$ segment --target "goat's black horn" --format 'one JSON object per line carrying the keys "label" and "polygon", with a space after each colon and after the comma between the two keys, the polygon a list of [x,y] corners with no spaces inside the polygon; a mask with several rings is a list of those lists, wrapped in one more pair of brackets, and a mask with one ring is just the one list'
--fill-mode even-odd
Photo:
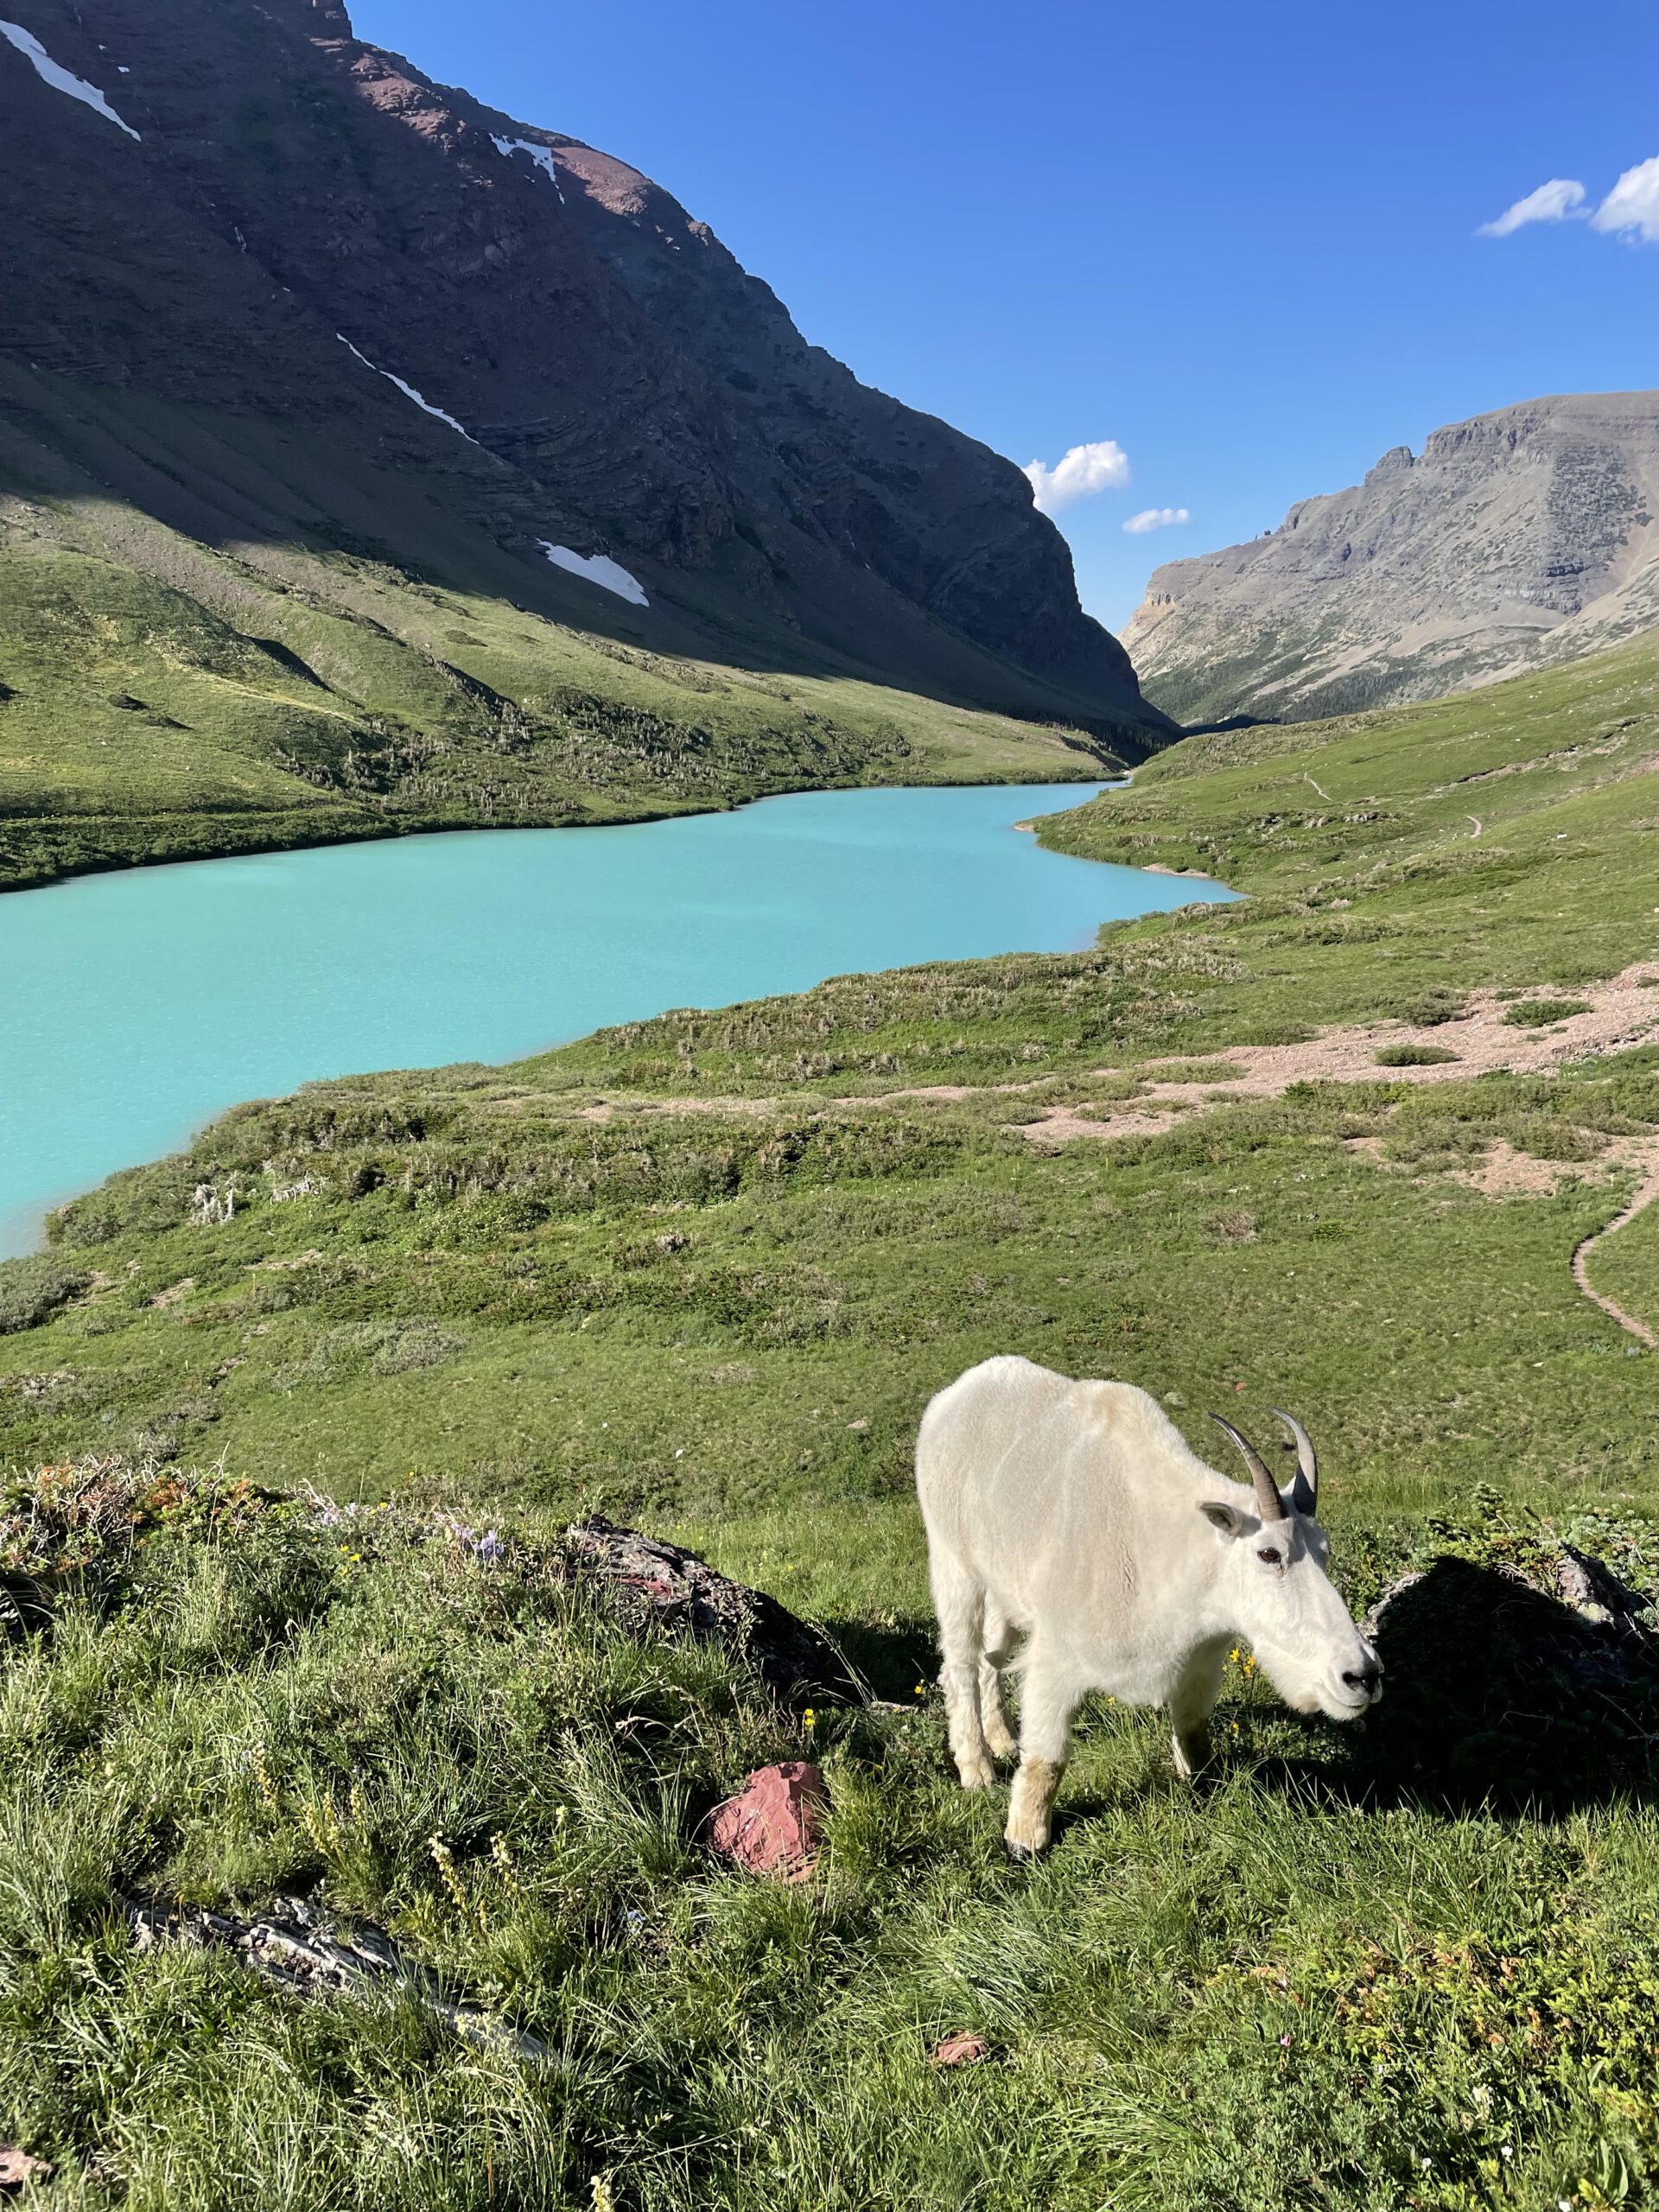
{"label": "goat's black horn", "polygon": [[1287,1428],[1296,1446],[1299,1472],[1291,1494],[1297,1511],[1311,1516],[1317,1510],[1319,1471],[1317,1453],[1304,1427],[1295,1418],[1280,1408],[1270,1408]]}
{"label": "goat's black horn", "polygon": [[1211,1413],[1210,1417],[1238,1449],[1249,1471],[1260,1514],[1264,1522],[1282,1520],[1287,1516],[1285,1505],[1272,1476],[1253,1445],[1232,1423],[1218,1414]]}

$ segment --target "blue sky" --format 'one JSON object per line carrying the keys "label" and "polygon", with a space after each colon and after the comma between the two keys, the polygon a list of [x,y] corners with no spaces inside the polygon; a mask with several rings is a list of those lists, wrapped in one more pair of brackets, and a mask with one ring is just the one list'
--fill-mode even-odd
{"label": "blue sky", "polygon": [[[1637,175],[1596,225],[1620,177],[1659,156],[1659,10],[1651,0],[1605,0],[1594,9],[1468,0],[1147,6],[1060,0],[842,0],[818,7],[759,0],[355,0],[358,30],[523,118],[573,134],[635,163],[672,192],[782,296],[803,330],[876,385],[945,417],[1022,464],[1110,441],[1128,463],[1096,457],[1098,487],[1056,515],[1074,548],[1084,605],[1121,627],[1157,561],[1236,541],[1276,524],[1294,499],[1355,482],[1382,451],[1470,414],[1550,391],[1659,387],[1659,169]],[[1544,213],[1497,237],[1476,232],[1553,180]],[[1122,524],[1145,511],[1186,510],[1188,522],[1128,534]],[[1651,214],[1652,240],[1615,221]]]}

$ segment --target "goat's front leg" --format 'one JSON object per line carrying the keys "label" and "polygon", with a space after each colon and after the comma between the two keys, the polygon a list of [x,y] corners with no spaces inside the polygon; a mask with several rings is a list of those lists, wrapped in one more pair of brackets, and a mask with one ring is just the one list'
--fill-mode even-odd
{"label": "goat's front leg", "polygon": [[1051,1838],[1052,1811],[1069,1752],[1071,1726],[1080,1694],[1067,1666],[1033,1639],[1023,1669],[1020,1704],[1020,1764],[1013,1783],[1005,1840],[1011,1856],[1032,1858],[1046,1848]]}
{"label": "goat's front leg", "polygon": [[1174,1768],[1179,1778],[1191,1780],[1209,1758],[1209,1721],[1219,1694],[1224,1664],[1224,1645],[1204,1646],[1191,1657],[1169,1700]]}

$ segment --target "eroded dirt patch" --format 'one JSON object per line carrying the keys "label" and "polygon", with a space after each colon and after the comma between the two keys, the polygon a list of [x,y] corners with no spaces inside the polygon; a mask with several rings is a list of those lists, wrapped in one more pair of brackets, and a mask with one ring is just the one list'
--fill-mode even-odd
{"label": "eroded dirt patch", "polygon": [[1573,1254],[1572,1262],[1573,1275],[1581,1293],[1630,1334],[1649,1348],[1659,1349],[1659,1335],[1648,1323],[1627,1312],[1611,1297],[1596,1289],[1589,1281],[1587,1268],[1589,1255],[1601,1243],[1623,1230],[1659,1197],[1659,1140],[1648,1142],[1643,1160],[1643,1176],[1626,1207],[1601,1230],[1582,1241]]}
{"label": "eroded dirt patch", "polygon": [[[1634,1046],[1659,1036],[1659,963],[1643,963],[1580,993],[1588,1010],[1540,1029],[1520,1027],[1503,1020],[1512,1001],[1488,990],[1473,993],[1461,1015],[1427,1027],[1394,1022],[1333,1029],[1300,1045],[1223,1048],[1209,1057],[1227,1068],[1226,1095],[1236,1097],[1275,1098],[1297,1082],[1398,1082],[1414,1084],[1464,1080],[1490,1071],[1535,1073]],[[1048,1146],[1086,1136],[1104,1139],[1163,1134],[1174,1126],[1180,1109],[1220,1102],[1213,1083],[1153,1081],[1136,1100],[1109,1114],[1088,1117],[1064,1106],[1021,1126],[1027,1139]],[[1379,1067],[1377,1052],[1402,1045],[1439,1048],[1457,1057],[1427,1065]]]}
{"label": "eroded dirt patch", "polygon": [[1588,1172],[1584,1164],[1541,1159],[1516,1148],[1508,1140],[1498,1139],[1473,1168],[1457,1172],[1457,1179],[1490,1198],[1554,1195],[1566,1177],[1583,1178],[1590,1171],[1599,1180],[1605,1173],[1606,1160],[1593,1163]]}

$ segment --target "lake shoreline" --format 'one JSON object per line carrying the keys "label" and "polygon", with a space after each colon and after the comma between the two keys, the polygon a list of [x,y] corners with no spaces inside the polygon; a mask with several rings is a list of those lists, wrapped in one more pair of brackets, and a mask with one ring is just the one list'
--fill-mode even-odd
{"label": "lake shoreline", "polygon": [[[591,830],[634,826],[692,817],[734,813],[772,798],[857,790],[985,789],[1039,786],[1065,789],[1118,781],[1112,761],[1102,760],[1074,774],[1049,779],[1024,772],[1002,776],[920,775],[893,779],[782,780],[749,794],[728,799],[619,806],[614,812],[572,814],[555,810],[507,820],[438,814],[399,819],[345,810],[334,829],[327,809],[294,815],[295,835],[281,834],[271,827],[285,817],[263,817],[255,834],[225,843],[188,836],[120,857],[118,853],[99,854],[0,880],[0,905],[15,894],[48,889],[91,876],[123,875],[142,869],[399,841],[411,837],[516,830]],[[130,818],[135,834],[152,823],[165,831],[169,817],[141,815]],[[205,824],[236,822],[238,815],[217,817],[204,810],[188,819]]]}
{"label": "lake shoreline", "polygon": [[126,1166],[170,1154],[238,1102],[287,1096],[303,1085],[377,1070],[509,1063],[679,1006],[714,1008],[809,988],[833,976],[1086,946],[1102,925],[1175,903],[1148,872],[1073,856],[1008,831],[1016,815],[1064,816],[1109,783],[1088,780],[842,785],[610,824],[615,838],[556,843],[549,830],[434,835],[424,851],[400,836],[227,856],[219,870],[190,861],[86,873],[52,901],[0,900],[11,983],[10,1088],[0,1086],[0,1250],[33,1249],[49,1212]]}

